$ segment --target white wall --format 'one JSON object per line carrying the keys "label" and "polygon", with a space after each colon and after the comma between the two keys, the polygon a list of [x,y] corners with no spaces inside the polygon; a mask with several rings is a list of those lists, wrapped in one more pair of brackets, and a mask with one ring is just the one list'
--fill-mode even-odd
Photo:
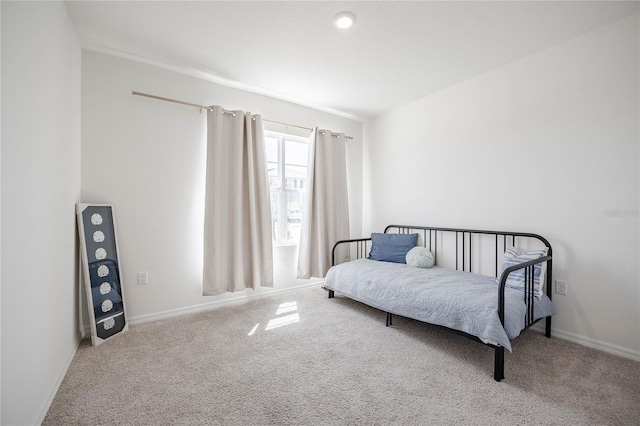
{"label": "white wall", "polygon": [[[160,67],[92,51],[84,50],[82,59],[82,202],[113,204],[116,219],[125,296],[129,318],[134,322],[185,311],[201,305],[215,303],[238,294],[202,297],[202,244],[205,161],[206,115],[194,108],[131,95],[132,90],[200,104],[218,104],[229,110],[238,109],[261,114],[267,119],[309,127],[318,126],[345,133],[354,137],[347,145],[349,167],[351,220],[353,232],[359,235],[361,227],[362,123],[267,97],[220,85]],[[308,282],[295,279],[294,250],[290,247],[276,250],[274,254],[276,267],[275,289]],[[143,286],[136,285],[136,271],[148,271],[150,284]],[[260,293],[249,290],[246,295]]]}
{"label": "white wall", "polygon": [[[0,334],[0,423],[2,418],[2,347],[2,343],[1,332]],[[2,244],[0,243],[0,331],[2,327],[2,317],[1,312],[2,300],[1,296],[2,282],[2,276],[1,272],[2,268],[2,259],[1,255],[2,249]],[[2,132],[0,131],[0,189],[2,185]],[[2,241],[2,202],[1,191],[0,194],[0,242]],[[0,47],[2,44],[2,8],[0,5]],[[0,72],[0,99],[1,97],[1,89],[2,73]],[[2,102],[0,101],[0,118],[2,116]],[[2,64],[1,53],[0,56],[0,70],[2,69]],[[0,130],[2,120],[0,119]]]}
{"label": "white wall", "polygon": [[558,312],[553,321],[555,334],[640,360],[639,257],[639,127],[639,91],[638,16],[633,16],[381,115],[365,126],[364,230],[379,230],[389,223],[401,223],[532,232],[548,237],[554,248],[554,277],[568,282],[568,295],[554,297]]}
{"label": "white wall", "polygon": [[1,356],[2,416],[1,423],[8,425],[27,425],[41,422],[75,352],[79,341],[78,322],[78,274],[76,233],[74,204],[79,201],[80,189],[80,67],[81,51],[63,2],[47,3],[2,2],[2,95],[1,210],[2,352]]}
{"label": "white wall", "polygon": [[[1,332],[0,334],[0,423],[2,418],[2,370],[1,366],[2,364],[2,343]],[[1,275],[2,265],[1,248],[2,244],[0,243],[0,331],[2,327],[2,317],[1,312],[2,300],[1,296],[2,282],[2,273]],[[0,130],[0,189],[2,185],[2,133]],[[2,221],[2,198],[0,193],[0,242],[2,241],[2,229],[1,225]],[[2,8],[0,5],[0,47],[2,44]],[[1,85],[2,77],[0,72],[0,99],[1,97]],[[2,103],[0,100],[0,117],[2,116]],[[2,68],[2,64],[1,53],[0,56],[0,71]],[[1,117],[0,119],[0,129],[1,127]]]}

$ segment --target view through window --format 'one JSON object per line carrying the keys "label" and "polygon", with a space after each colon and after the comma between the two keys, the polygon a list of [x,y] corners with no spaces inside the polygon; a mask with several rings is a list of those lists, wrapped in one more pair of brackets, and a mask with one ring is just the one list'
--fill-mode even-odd
{"label": "view through window", "polygon": [[271,131],[265,131],[265,144],[269,182],[272,218],[273,240],[275,245],[292,245],[299,244],[300,238],[303,203],[307,184],[307,175],[309,140],[310,139]]}

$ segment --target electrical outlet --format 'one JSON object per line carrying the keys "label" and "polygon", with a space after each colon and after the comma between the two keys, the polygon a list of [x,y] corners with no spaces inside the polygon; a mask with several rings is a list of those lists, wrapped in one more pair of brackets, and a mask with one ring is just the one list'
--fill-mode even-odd
{"label": "electrical outlet", "polygon": [[555,280],[555,293],[563,295],[567,295],[568,287],[568,285],[566,281],[560,280]]}
{"label": "electrical outlet", "polygon": [[144,285],[148,284],[148,272],[146,271],[141,271],[143,272],[138,272],[138,285]]}

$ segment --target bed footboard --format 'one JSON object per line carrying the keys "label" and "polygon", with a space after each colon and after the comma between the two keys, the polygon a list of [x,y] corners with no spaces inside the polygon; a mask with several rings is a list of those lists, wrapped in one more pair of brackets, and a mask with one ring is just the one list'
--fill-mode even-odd
{"label": "bed footboard", "polygon": [[[534,285],[534,269],[535,265],[545,262],[551,262],[551,256],[547,256],[506,268],[501,278],[498,293],[499,300],[498,303],[498,312],[501,323],[504,327],[505,299],[504,294],[507,280],[509,275],[517,270],[524,269],[524,295],[526,308],[525,321],[525,329],[530,327],[538,321],[534,319],[534,306],[535,302]],[[504,373],[504,347],[496,347],[494,358],[494,380],[499,381],[505,378]],[[546,317],[545,336],[551,338],[550,331],[551,317]],[[549,270],[548,274],[552,273]]]}
{"label": "bed footboard", "polygon": [[[334,266],[336,265],[336,252],[339,247],[346,245],[351,249],[353,257],[355,255],[355,260],[363,258],[367,256],[367,248],[370,247],[371,238],[359,238],[357,239],[353,239],[341,240],[335,243],[332,250],[331,257],[331,265]],[[333,290],[328,289],[324,289],[328,291],[328,298],[333,298],[335,294]]]}
{"label": "bed footboard", "polygon": [[[535,292],[534,291],[534,269],[535,265],[545,262],[551,262],[551,256],[547,256],[512,266],[505,269],[500,281],[498,292],[498,311],[501,322],[504,326],[504,293],[508,276],[517,270],[524,269],[524,301],[527,308],[525,316],[525,329],[537,322],[534,318]],[[546,337],[550,337],[550,317],[547,317],[547,325],[545,328],[545,333]],[[547,270],[547,276],[551,276],[551,271]],[[546,290],[550,295],[550,287]]]}

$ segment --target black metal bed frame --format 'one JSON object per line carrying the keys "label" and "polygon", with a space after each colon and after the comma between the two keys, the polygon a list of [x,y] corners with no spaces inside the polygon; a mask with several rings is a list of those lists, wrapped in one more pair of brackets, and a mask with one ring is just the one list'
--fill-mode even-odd
{"label": "black metal bed frame", "polygon": [[[548,248],[547,256],[506,268],[501,278],[498,290],[498,314],[501,322],[504,327],[505,287],[508,275],[517,270],[524,269],[524,302],[526,306],[525,323],[524,330],[530,327],[543,318],[534,321],[534,266],[547,261],[546,280],[546,294],[551,300],[552,294],[552,248],[549,242],[540,235],[529,233],[480,230],[419,226],[397,225],[388,225],[383,232],[387,233],[395,228],[400,234],[422,233],[422,242],[434,255],[435,264],[438,265],[438,234],[442,240],[444,233],[455,233],[455,269],[467,272],[472,272],[473,262],[473,236],[488,235],[494,236],[495,276],[499,274],[499,240],[502,239],[503,253],[510,238],[511,245],[515,246],[516,238],[522,238],[538,240]],[[335,265],[336,248],[347,243],[351,249],[353,243],[353,250],[356,260],[368,256],[367,247],[372,238],[359,238],[337,241],[332,250],[332,266]],[[452,330],[495,349],[494,364],[494,380],[499,381],[504,379],[504,347],[485,343],[475,336],[466,333]],[[551,316],[545,318],[545,336],[551,338]],[[386,326],[392,325],[392,312],[386,312]],[[330,299],[334,297],[334,291],[328,289]]]}

